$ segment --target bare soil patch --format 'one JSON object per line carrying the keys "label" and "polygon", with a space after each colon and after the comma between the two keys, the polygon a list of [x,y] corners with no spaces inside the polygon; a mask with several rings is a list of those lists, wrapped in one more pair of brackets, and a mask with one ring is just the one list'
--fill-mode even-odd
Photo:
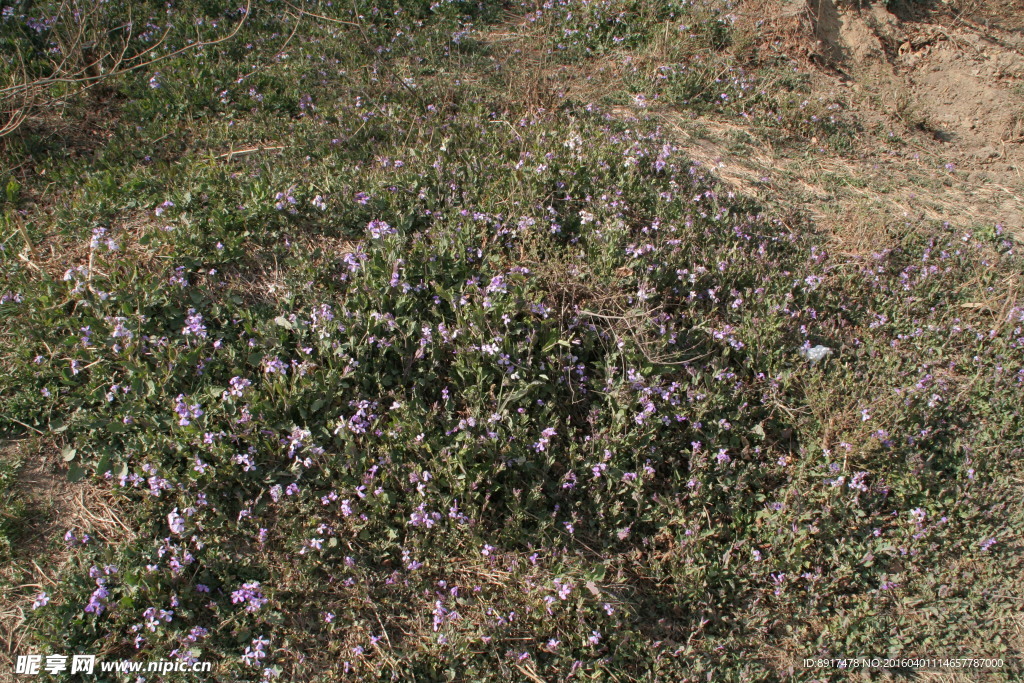
{"label": "bare soil patch", "polygon": [[[775,206],[806,215],[851,253],[877,249],[923,221],[947,222],[966,231],[1001,227],[1004,234],[1024,241],[1024,8],[1016,14],[1010,4],[985,0],[970,0],[970,6],[953,2],[924,6],[919,3],[817,0],[744,0],[738,7],[739,27],[748,37],[736,56],[755,62],[784,59],[810,77],[810,97],[837,97],[860,127],[853,152],[838,155],[823,149],[778,148],[743,121],[663,111],[660,116],[679,134],[689,156],[712,167],[730,187]],[[746,133],[746,144],[736,144],[740,131]]]}
{"label": "bare soil patch", "polygon": [[[958,10],[950,3],[930,10],[915,3],[866,3],[838,6],[831,0],[806,0],[810,33],[826,45],[824,53],[835,56],[838,66],[852,80],[850,105],[867,127],[895,129],[916,148],[910,159],[940,161],[942,170],[950,163],[958,171],[954,182],[944,183],[941,172],[929,174],[943,186],[929,189],[902,163],[893,164],[898,176],[905,176],[905,186],[916,185],[920,196],[938,207],[950,207],[946,220],[967,226],[998,223],[1020,236],[1024,227],[1024,41],[1024,15],[1007,11],[1007,3],[975,1],[970,8]],[[816,79],[819,88],[843,88],[823,70]],[[886,148],[883,136],[872,147]]]}

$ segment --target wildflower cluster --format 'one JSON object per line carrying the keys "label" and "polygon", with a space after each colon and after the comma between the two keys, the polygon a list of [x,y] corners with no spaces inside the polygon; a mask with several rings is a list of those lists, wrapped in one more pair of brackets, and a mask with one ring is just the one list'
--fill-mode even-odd
{"label": "wildflower cluster", "polygon": [[[1012,298],[1021,258],[1007,239],[928,225],[873,253],[833,256],[824,240],[731,193],[656,119],[627,121],[596,105],[529,106],[488,89],[508,78],[480,45],[503,5],[388,2],[318,8],[339,22],[299,22],[273,2],[256,6],[239,42],[210,48],[201,65],[171,59],[138,78],[123,106],[148,143],[131,127],[117,149],[133,164],[122,188],[100,171],[77,192],[69,215],[84,255],[45,278],[21,260],[5,258],[4,310],[18,334],[0,427],[16,435],[45,430],[67,443],[59,463],[71,479],[120,512],[118,527],[66,529],[54,585],[24,588],[26,629],[40,640],[177,658],[216,656],[226,678],[296,680],[573,679],[700,680],[743,677],[742,661],[767,662],[769,678],[790,676],[777,653],[805,657],[801,642],[838,656],[852,643],[898,642],[906,648],[958,643],[972,609],[961,568],[975,562],[992,610],[1010,608],[1007,590],[1019,497],[1000,472],[1019,459],[1024,308],[962,305]],[[737,68],[707,78],[731,21],[729,4],[556,0],[523,8],[524,21],[563,62],[617,54],[676,37],[701,48],[630,76],[625,97],[645,112],[671,102],[727,114],[772,110],[753,75]],[[195,149],[163,112],[182,110],[208,137]],[[240,14],[234,7],[194,25],[198,33]],[[154,26],[183,20],[176,5],[151,18]],[[938,616],[910,624],[907,605]],[[210,161],[210,142],[238,151]],[[290,141],[240,149],[244,139]],[[473,78],[452,76],[455,58]],[[821,116],[812,101],[799,116]],[[293,28],[302,38],[280,47]]]}

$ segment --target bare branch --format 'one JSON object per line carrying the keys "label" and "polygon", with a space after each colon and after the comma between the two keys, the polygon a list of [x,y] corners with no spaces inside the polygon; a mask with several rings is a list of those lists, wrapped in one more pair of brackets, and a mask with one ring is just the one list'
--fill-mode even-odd
{"label": "bare branch", "polygon": [[[75,29],[68,38],[57,34],[58,48],[61,54],[59,60],[51,60],[52,70],[49,76],[33,79],[29,77],[20,50],[16,51],[21,74],[14,84],[0,88],[0,109],[8,118],[0,127],[0,139],[14,133],[34,111],[54,105],[63,99],[48,93],[54,85],[70,86],[80,92],[113,78],[153,65],[191,51],[195,51],[231,40],[238,34],[250,16],[252,0],[247,0],[240,19],[228,34],[212,40],[197,40],[193,43],[167,53],[147,58],[164,44],[171,31],[168,27],[155,44],[130,57],[128,52],[133,34],[133,21],[107,30],[108,34],[126,30],[119,52],[109,50],[97,55],[91,55],[85,39],[89,15],[96,11],[78,14]],[[57,16],[68,17],[75,12],[74,6],[67,0],[63,0]],[[77,56],[83,58],[79,64],[71,63]],[[102,67],[106,60],[112,64],[106,70]]]}

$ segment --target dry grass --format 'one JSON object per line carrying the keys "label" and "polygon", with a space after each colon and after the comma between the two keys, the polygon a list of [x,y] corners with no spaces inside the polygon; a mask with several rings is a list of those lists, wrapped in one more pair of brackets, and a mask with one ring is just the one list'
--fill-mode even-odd
{"label": "dry grass", "polygon": [[61,539],[66,530],[74,530],[78,536],[85,532],[98,542],[114,544],[128,541],[135,533],[107,491],[85,482],[70,484],[63,475],[58,449],[54,444],[40,439],[31,439],[9,444],[2,448],[0,457],[22,462],[14,492],[26,507],[25,526],[12,550],[12,557],[0,570],[0,584],[4,589],[0,594],[0,666],[13,668],[16,655],[30,649],[26,643],[27,634],[22,627],[35,595],[41,591],[51,591],[56,584],[55,578],[70,557]]}
{"label": "dry grass", "polygon": [[[866,152],[855,158],[819,153],[796,156],[791,150],[777,149],[754,129],[726,121],[662,112],[656,116],[679,137],[688,156],[713,169],[730,190],[752,197],[782,210],[796,210],[809,216],[818,228],[832,236],[841,251],[856,254],[870,253],[891,242],[900,223],[929,221],[946,222],[965,230],[994,225],[1008,218],[1007,203],[1024,208],[1024,198],[1014,189],[962,173],[953,174],[941,166],[940,152],[915,145],[899,156],[889,153],[880,140],[870,140],[870,134],[861,135]],[[729,141],[737,131],[746,133],[751,141],[739,150]],[[1024,234],[1018,226],[1009,225],[1008,231],[1024,241]]]}

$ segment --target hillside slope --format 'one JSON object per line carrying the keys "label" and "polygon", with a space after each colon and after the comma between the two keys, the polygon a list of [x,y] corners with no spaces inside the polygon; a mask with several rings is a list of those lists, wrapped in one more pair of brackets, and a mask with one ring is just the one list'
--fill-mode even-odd
{"label": "hillside slope", "polygon": [[417,2],[229,4],[194,0],[140,6],[109,2],[76,19],[55,3],[13,4],[0,21],[7,82],[4,104],[12,122],[0,150],[3,188],[0,522],[0,630],[9,672],[22,654],[96,654],[101,662],[211,662],[210,680],[564,681],[850,680],[851,671],[806,662],[851,657],[897,658],[895,665],[852,673],[865,679],[911,675],[974,679],[949,663],[916,665],[912,658],[966,657],[991,680],[1018,680],[1023,649],[1024,305],[1022,301],[1024,34],[1012,4],[671,1]]}

